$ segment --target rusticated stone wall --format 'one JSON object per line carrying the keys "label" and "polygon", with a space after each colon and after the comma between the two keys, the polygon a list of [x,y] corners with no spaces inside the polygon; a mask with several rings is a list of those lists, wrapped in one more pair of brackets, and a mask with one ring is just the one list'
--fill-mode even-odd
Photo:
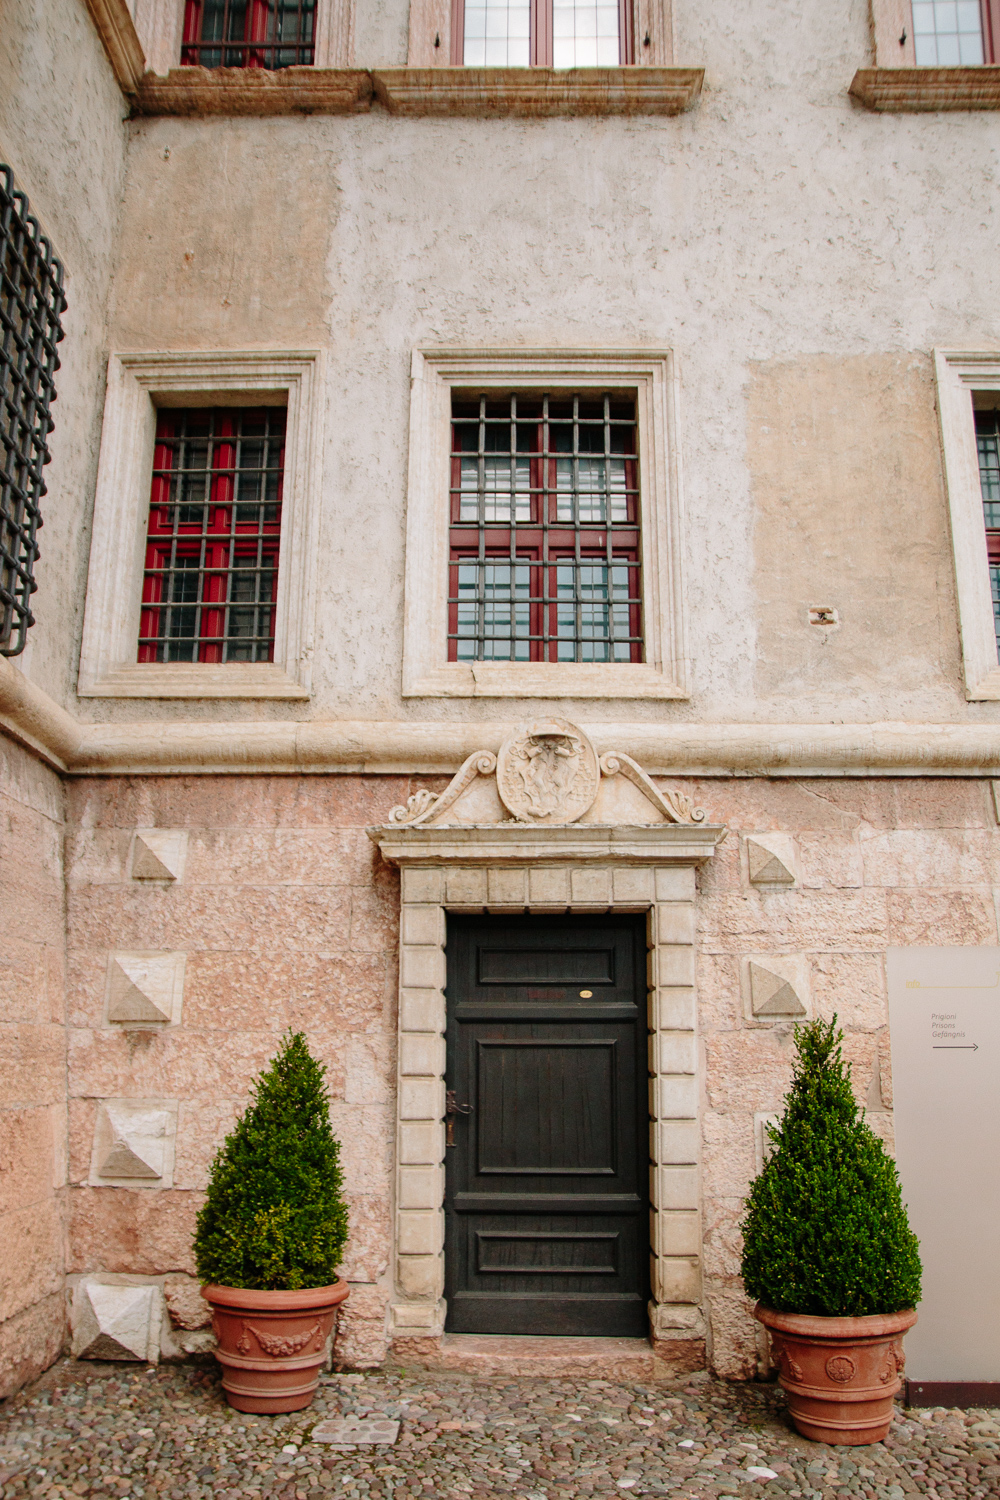
{"label": "rusticated stone wall", "polygon": [[[353,1283],[338,1342],[337,1358],[356,1365],[376,1362],[384,1356],[390,1232],[398,885],[364,832],[413,789],[405,779],[349,777],[196,777],[78,781],[70,787],[73,830],[68,861],[71,1273],[111,1273],[172,1278],[166,1288],[179,1339],[193,1320],[181,1277],[194,1276],[191,1237],[211,1158],[247,1100],[250,1082],[274,1053],[284,1028],[302,1029],[328,1072],[334,1129],[339,1136],[352,1225],[342,1273]],[[172,1176],[97,1186],[101,1163],[96,1135],[100,1101],[141,1099],[177,1122]],[[143,980],[136,954],[185,954],[180,1017],[165,1024],[108,1020],[108,963],[114,951],[157,999],[156,985]],[[134,877],[133,835],[137,827],[187,832],[183,872],[174,881]]]}
{"label": "rusticated stone wall", "polygon": [[0,1276],[0,1398],[49,1366],[62,1349],[65,1331],[64,1274],[66,1040],[65,1029],[65,915],[63,893],[63,789],[57,777],[19,746],[0,735],[0,1244],[3,1248],[3,1270]]}
{"label": "rusticated stone wall", "polygon": [[[760,1149],[756,1116],[779,1112],[791,1077],[793,1016],[752,1017],[746,969],[751,956],[790,975],[808,1013],[840,1018],[857,1093],[875,1130],[892,1147],[893,1131],[885,952],[890,946],[997,943],[996,898],[1000,884],[1000,840],[989,781],[920,779],[823,781],[705,781],[690,793],[731,830],[700,880],[698,984],[702,1053],[702,1198],[706,1302],[714,1367],[724,1376],[747,1379],[758,1367],[755,1331],[739,1279],[741,1204]],[[754,888],[749,879],[746,834],[789,834],[797,882],[786,890]]]}
{"label": "rusticated stone wall", "polygon": [[[353,1284],[336,1353],[342,1363],[371,1364],[383,1357],[390,1273],[399,877],[381,863],[365,831],[417,787],[415,778],[346,776],[80,779],[70,785],[69,926],[70,1271],[163,1279],[180,1349],[197,1306],[189,1241],[212,1154],[246,1100],[248,1087],[288,1024],[303,1029],[329,1070],[335,1127],[342,1138],[352,1229],[344,1270]],[[791,1074],[793,1024],[804,1015],[840,1015],[859,1096],[878,1132],[892,1145],[891,1083],[884,955],[890,945],[998,942],[994,887],[1000,887],[1000,839],[988,780],[672,780],[730,832],[698,877],[698,1043],[705,1314],[712,1362],[725,1377],[747,1378],[757,1371],[759,1350],[738,1275],[741,1202],[759,1161],[762,1117],[779,1111]],[[143,1099],[177,1125],[170,1184],[99,1185],[101,1102]],[[143,1026],[109,1019],[108,961],[114,952],[157,994],[135,961],[144,954],[184,953],[183,997],[175,1020]],[[135,830],[186,831],[186,856],[176,880],[134,877]],[[777,850],[777,867],[759,852]]]}

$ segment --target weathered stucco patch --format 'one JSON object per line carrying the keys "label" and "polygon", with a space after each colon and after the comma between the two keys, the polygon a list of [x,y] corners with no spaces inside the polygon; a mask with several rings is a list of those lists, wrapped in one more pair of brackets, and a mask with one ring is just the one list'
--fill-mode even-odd
{"label": "weathered stucco patch", "polygon": [[328,239],[336,222],[338,194],[329,128],[299,119],[213,121],[210,134],[201,121],[162,119],[136,124],[131,138],[129,172],[122,215],[122,243],[111,323],[111,347],[134,349],[234,348],[257,345],[313,347],[327,340],[328,300],[325,272]]}
{"label": "weathered stucco patch", "polygon": [[[946,506],[942,483],[931,361],[922,355],[881,355],[851,357],[809,356],[754,366],[748,394],[747,455],[755,506],[755,564],[757,583],[757,691],[760,696],[808,694],[817,707],[827,696],[855,690],[861,699],[891,682],[895,689],[953,688],[960,667]],[[831,627],[809,623],[809,608],[835,609],[840,619]]]}

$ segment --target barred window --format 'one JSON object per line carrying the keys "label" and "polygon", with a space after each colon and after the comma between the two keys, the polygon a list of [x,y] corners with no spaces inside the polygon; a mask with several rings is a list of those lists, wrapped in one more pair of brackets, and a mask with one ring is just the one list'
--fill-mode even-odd
{"label": "barred window", "polygon": [[158,415],[138,653],[139,662],[267,662],[273,660],[286,414],[284,407],[252,409],[164,409]]}
{"label": "barred window", "polygon": [[185,65],[200,65],[207,68],[236,67],[276,69],[297,65],[313,65],[314,58],[316,0],[186,0],[181,62]]}
{"label": "barred window", "polygon": [[634,397],[617,393],[469,395],[453,393],[452,426],[448,659],[452,661],[589,662],[642,662],[643,651],[636,411]]}
{"label": "barred window", "polygon": [[47,439],[54,425],[48,410],[55,399],[54,372],[60,367],[55,345],[64,337],[60,319],[67,304],[62,290],[63,269],[29,211],[25,195],[14,188],[11,168],[0,163],[0,445],[0,654],[11,657],[23,651],[34,618],[28,603],[35,588],[34,565],[40,553],[35,536],[43,523],[39,504],[46,491],[41,471],[50,458]]}
{"label": "barred window", "polygon": [[975,415],[980,476],[986,534],[995,629],[1000,653],[1000,411],[995,410],[976,410]]}

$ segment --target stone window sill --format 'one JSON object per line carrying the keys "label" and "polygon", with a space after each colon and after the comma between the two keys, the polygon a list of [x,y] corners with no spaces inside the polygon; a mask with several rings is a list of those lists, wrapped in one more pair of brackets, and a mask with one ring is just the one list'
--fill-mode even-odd
{"label": "stone window sill", "polygon": [[642,66],[587,69],[426,67],[380,69],[372,74],[375,95],[391,114],[412,116],[547,117],[569,116],[674,115],[692,107],[701,93],[704,69]]}
{"label": "stone window sill", "polygon": [[346,114],[367,111],[371,105],[372,81],[369,71],[356,69],[330,69],[301,66],[272,71],[264,69],[177,67],[164,76],[146,72],[139,86],[135,102],[136,113],[148,115],[200,116],[266,116],[321,113]]}
{"label": "stone window sill", "polygon": [[673,115],[693,107],[701,93],[704,69],[645,66],[624,67],[565,70],[526,68],[405,67],[374,70],[295,67],[280,70],[176,68],[166,75],[146,73],[138,88],[134,106],[138,114],[188,116],[258,116],[321,113],[347,114],[368,111],[374,97],[392,114],[404,116],[540,117]]}
{"label": "stone window sill", "polygon": [[874,68],[858,69],[848,91],[871,110],[890,113],[990,110],[1000,110],[1000,66]]}

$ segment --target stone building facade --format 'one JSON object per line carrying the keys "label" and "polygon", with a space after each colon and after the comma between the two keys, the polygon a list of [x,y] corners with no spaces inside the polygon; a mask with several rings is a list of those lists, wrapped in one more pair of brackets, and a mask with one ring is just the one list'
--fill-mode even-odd
{"label": "stone building facade", "polygon": [[[206,1347],[190,1240],[210,1161],[287,1026],[303,1030],[327,1069],[352,1218],[344,1271],[351,1284],[334,1358],[364,1368],[397,1347],[431,1359],[446,1328],[445,1194],[449,922],[641,917],[648,955],[649,1333],[662,1366],[750,1378],[763,1358],[739,1279],[740,1205],[789,1080],[795,1019],[838,1014],[868,1120],[893,1143],[885,952],[894,945],[998,943],[999,840],[992,777],[1000,774],[1000,684],[975,416],[1000,404],[993,119],[1000,87],[989,55],[952,57],[929,0],[757,1],[739,17],[726,5],[640,0],[626,14],[634,60],[584,69],[458,66],[450,8],[431,0],[319,0],[312,63],[287,69],[182,66],[184,0],[7,0],[0,35],[0,152],[65,270],[66,306],[28,648],[0,662],[2,1080],[0,1392],[14,1391],[66,1347],[111,1338],[124,1358],[172,1357]],[[640,507],[627,565],[642,575],[620,656],[560,657],[474,654],[449,612],[449,492],[464,493],[447,434],[464,401],[602,399],[609,391],[633,413],[634,447],[599,451]],[[271,659],[164,661],[139,646],[152,471],[164,412],[285,409],[283,505]],[[497,755],[592,754],[588,803],[555,767],[551,801],[510,805]],[[516,442],[506,491],[509,520],[519,502]],[[939,66],[912,49],[936,34]]]}

